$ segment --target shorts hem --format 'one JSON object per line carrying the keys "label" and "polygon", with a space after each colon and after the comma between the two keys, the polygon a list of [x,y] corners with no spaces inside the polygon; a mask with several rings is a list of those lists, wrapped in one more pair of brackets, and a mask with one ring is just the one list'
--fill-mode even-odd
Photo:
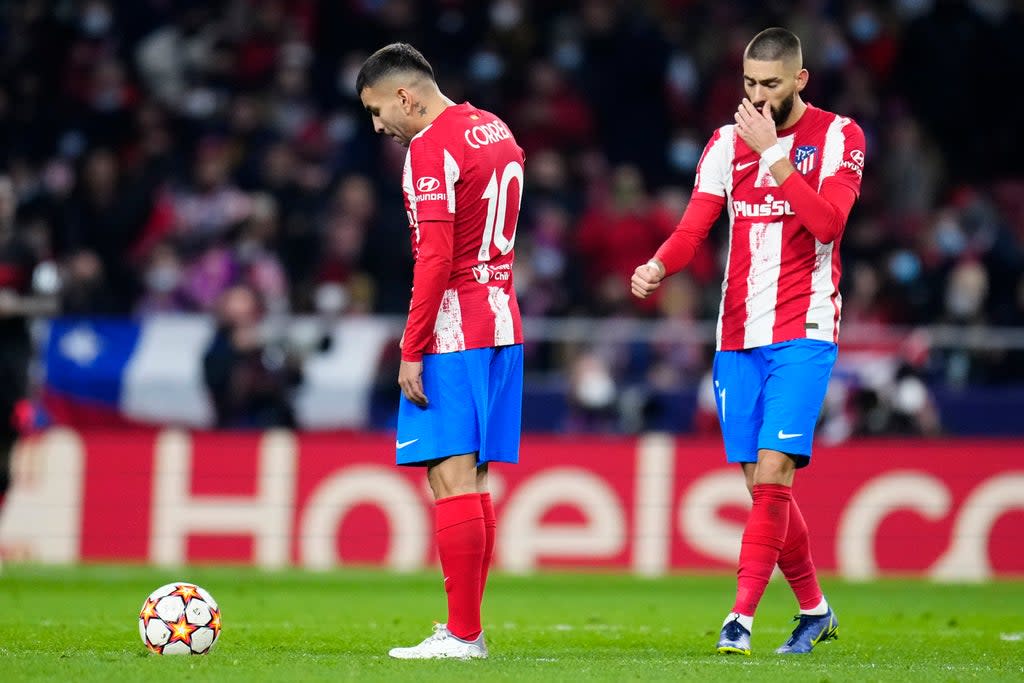
{"label": "shorts hem", "polygon": [[756,453],[752,456],[737,456],[726,454],[726,461],[729,463],[736,463],[740,464],[745,463],[757,463],[757,457]]}
{"label": "shorts hem", "polygon": [[478,463],[480,459],[479,454],[479,447],[471,447],[464,449],[453,449],[453,452],[447,454],[439,455],[412,456],[408,458],[396,458],[396,465],[423,466],[427,466],[450,457],[454,457],[462,455],[476,454]]}
{"label": "shorts hem", "polygon": [[[810,464],[811,458],[811,454],[793,453],[776,448],[761,446],[759,450],[763,449],[772,450],[783,453],[793,459],[797,470],[806,467]],[[748,463],[756,463],[758,460],[756,454],[752,456],[733,456],[727,454],[726,461],[729,463],[735,463],[739,464]]]}
{"label": "shorts hem", "polygon": [[478,464],[498,463],[511,464],[518,464],[519,460],[518,456],[496,456],[492,457],[478,458]]}

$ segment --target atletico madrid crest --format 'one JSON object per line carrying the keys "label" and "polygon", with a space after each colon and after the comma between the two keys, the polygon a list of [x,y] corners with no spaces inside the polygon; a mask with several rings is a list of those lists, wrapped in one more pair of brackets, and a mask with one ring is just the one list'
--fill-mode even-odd
{"label": "atletico madrid crest", "polygon": [[818,147],[811,145],[803,145],[796,147],[793,162],[795,167],[801,174],[805,175],[811,172],[816,166]]}

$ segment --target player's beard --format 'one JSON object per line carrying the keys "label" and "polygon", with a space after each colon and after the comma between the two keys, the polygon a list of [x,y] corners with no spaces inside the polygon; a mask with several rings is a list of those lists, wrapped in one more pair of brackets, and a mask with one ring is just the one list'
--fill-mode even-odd
{"label": "player's beard", "polygon": [[777,109],[771,107],[772,117],[777,127],[781,127],[791,114],[795,103],[796,92],[794,90],[788,97],[781,101]]}

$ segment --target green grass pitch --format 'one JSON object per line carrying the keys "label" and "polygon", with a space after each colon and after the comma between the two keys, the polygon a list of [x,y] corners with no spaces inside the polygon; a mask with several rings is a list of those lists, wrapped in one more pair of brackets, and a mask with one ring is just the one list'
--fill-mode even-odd
{"label": "green grass pitch", "polygon": [[[732,576],[675,576],[657,579],[590,573],[548,573],[532,577],[492,576],[483,620],[491,653],[490,660],[413,662],[389,660],[385,652],[393,645],[411,645],[428,635],[433,619],[445,619],[440,576],[435,573],[403,575],[379,571],[263,572],[245,568],[201,567],[177,571],[143,567],[48,568],[7,564],[0,575],[0,681],[340,681],[405,681],[461,679],[488,681],[618,681],[675,680],[828,681],[1024,681],[1024,582],[996,582],[980,585],[943,585],[907,579],[853,584],[825,578],[825,589],[840,618],[840,640],[819,646],[811,656],[781,657],[772,652],[788,635],[795,606],[785,582],[773,581],[756,618],[752,657],[716,655],[713,650],[718,628],[731,600],[734,583]],[[222,607],[224,630],[212,654],[200,657],[160,657],[146,652],[137,633],[137,612],[147,594],[161,584],[176,580],[194,581],[211,591]]]}

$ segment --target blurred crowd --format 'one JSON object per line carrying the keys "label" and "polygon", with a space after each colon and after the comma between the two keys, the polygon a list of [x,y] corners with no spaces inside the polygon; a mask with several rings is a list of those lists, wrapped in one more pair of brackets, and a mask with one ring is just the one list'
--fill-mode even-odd
{"label": "blurred crowd", "polygon": [[[670,233],[686,205],[700,151],[715,127],[730,122],[741,91],[741,55],[747,40],[764,27],[784,24],[802,37],[810,79],[806,101],[856,118],[867,135],[868,159],[862,193],[843,238],[844,324],[1024,325],[1024,138],[1018,131],[1024,96],[1011,77],[1024,71],[1024,53],[1015,42],[1024,31],[1020,5],[1006,0],[948,0],[741,2],[579,0],[25,0],[2,4],[0,39],[0,162],[18,193],[17,234],[52,275],[44,283],[59,291],[66,315],[140,315],[168,311],[210,312],[229,327],[238,300],[249,296],[258,314],[317,313],[332,316],[405,312],[412,265],[398,180],[405,149],[375,136],[353,88],[364,57],[387,42],[409,40],[429,58],[446,95],[494,111],[508,122],[527,155],[526,200],[517,233],[517,286],[524,315],[656,319],[686,323],[717,316],[725,225],[714,230],[687,273],[668,281],[658,297],[642,303],[628,298],[627,277]],[[590,347],[572,351],[571,377],[608,376],[657,386],[699,382],[709,363],[707,346],[665,343],[638,354]],[[1023,378],[1024,369],[1004,357],[957,365],[965,383]],[[532,367],[541,370],[565,362],[566,349],[532,348]],[[907,359],[918,374],[953,372]]]}

